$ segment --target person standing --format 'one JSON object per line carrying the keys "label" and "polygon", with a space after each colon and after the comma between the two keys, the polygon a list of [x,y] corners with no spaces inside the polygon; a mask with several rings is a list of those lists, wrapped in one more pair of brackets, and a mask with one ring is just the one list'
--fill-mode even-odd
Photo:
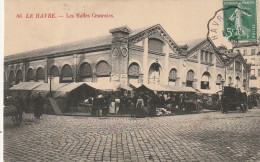
{"label": "person standing", "polygon": [[42,94],[43,93],[39,92],[37,97],[35,98],[34,103],[34,116],[36,119],[40,119],[41,115],[42,117],[43,112],[44,102],[44,97],[43,99]]}
{"label": "person standing", "polygon": [[91,113],[92,116],[96,116],[97,114],[98,98],[98,96],[95,96],[93,100],[93,105]]}
{"label": "person standing", "polygon": [[139,96],[137,100],[136,107],[136,117],[138,118],[143,117],[143,111],[142,111],[144,106],[144,102],[141,96]]}

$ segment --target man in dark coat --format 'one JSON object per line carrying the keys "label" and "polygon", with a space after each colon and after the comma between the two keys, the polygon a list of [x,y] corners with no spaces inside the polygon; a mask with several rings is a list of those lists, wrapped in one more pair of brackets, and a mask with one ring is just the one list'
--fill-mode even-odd
{"label": "man in dark coat", "polygon": [[35,98],[34,103],[34,117],[36,117],[36,119],[40,119],[41,115],[42,117],[44,103],[44,99],[41,94],[41,92],[39,92],[37,97]]}

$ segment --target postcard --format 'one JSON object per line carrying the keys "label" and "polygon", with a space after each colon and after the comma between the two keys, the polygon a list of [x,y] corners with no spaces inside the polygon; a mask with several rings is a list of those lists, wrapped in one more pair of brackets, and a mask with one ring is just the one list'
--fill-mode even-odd
{"label": "postcard", "polygon": [[3,109],[1,109],[3,126],[0,130],[3,161],[10,161],[206,161],[260,161],[260,133],[259,129],[260,115],[260,0],[164,0],[160,1],[150,0],[106,0],[95,1],[43,0],[35,1],[5,0],[3,8],[4,48],[2,65],[3,71]]}

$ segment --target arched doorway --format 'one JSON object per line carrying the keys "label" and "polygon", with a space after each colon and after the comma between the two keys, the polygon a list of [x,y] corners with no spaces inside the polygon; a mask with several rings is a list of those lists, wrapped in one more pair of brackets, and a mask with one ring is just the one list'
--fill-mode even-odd
{"label": "arched doorway", "polygon": [[194,78],[195,74],[193,70],[189,70],[186,77],[186,86],[188,87],[192,87],[193,86]]}
{"label": "arched doorway", "polygon": [[70,66],[70,65],[67,64],[63,66],[61,72],[61,83],[68,83],[73,82],[73,78],[72,69]]}
{"label": "arched doorway", "polygon": [[150,67],[149,72],[149,76],[148,80],[149,78],[148,83],[151,84],[160,84],[162,80],[163,76],[162,73],[162,69],[159,63],[153,63]]}
{"label": "arched doorway", "polygon": [[89,63],[85,62],[81,64],[79,70],[80,81],[85,82],[92,82],[92,76],[93,74],[92,69]]}
{"label": "arched doorway", "polygon": [[97,82],[110,82],[110,77],[111,69],[109,64],[105,61],[101,61],[99,62],[98,62],[96,66]]}
{"label": "arched doorway", "polygon": [[52,75],[53,79],[52,77],[52,83],[59,83],[60,80],[59,75],[59,71],[57,67],[57,65],[56,67],[55,65],[51,67],[49,71],[48,82],[49,82],[50,75]]}
{"label": "arched doorway", "polygon": [[140,70],[139,66],[140,67],[137,63],[134,62],[133,64],[132,62],[128,69],[128,75],[129,83],[133,83],[131,84],[137,83],[139,82]]}
{"label": "arched doorway", "polygon": [[209,73],[210,72],[204,72],[201,79],[201,89],[210,89],[210,81],[211,77]]}
{"label": "arched doorway", "polygon": [[23,77],[22,70],[18,70],[16,74],[16,84],[20,84],[18,83],[23,82]]}
{"label": "arched doorway", "polygon": [[176,69],[174,68],[172,69],[171,70],[169,74],[169,85],[174,86],[176,85],[177,75],[178,74]]}
{"label": "arched doorway", "polygon": [[16,84],[16,80],[14,71],[12,69],[9,73],[8,77],[8,81],[11,85],[15,85]]}
{"label": "arched doorway", "polygon": [[27,76],[26,74],[27,78],[27,81],[30,82],[34,82],[34,73],[32,68],[31,68],[27,70]]}
{"label": "arched doorway", "polygon": [[39,67],[36,72],[36,81],[40,82],[44,82],[44,72],[43,68]]}

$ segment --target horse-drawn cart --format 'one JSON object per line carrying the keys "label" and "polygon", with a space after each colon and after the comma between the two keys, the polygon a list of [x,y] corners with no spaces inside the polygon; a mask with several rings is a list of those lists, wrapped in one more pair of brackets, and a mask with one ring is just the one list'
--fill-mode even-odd
{"label": "horse-drawn cart", "polygon": [[12,117],[12,119],[14,123],[14,124],[19,125],[20,125],[22,121],[22,117],[23,111],[12,105],[8,106],[4,106],[4,117]]}

